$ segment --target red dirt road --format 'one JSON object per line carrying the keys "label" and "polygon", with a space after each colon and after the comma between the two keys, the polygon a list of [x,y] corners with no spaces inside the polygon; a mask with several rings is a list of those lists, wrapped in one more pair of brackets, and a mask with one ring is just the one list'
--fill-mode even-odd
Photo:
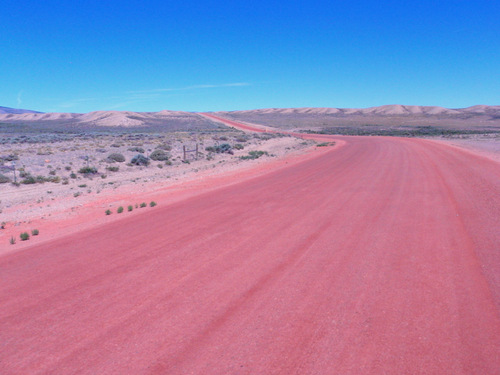
{"label": "red dirt road", "polygon": [[4,374],[500,374],[500,167],[497,163],[426,140],[372,137],[346,138],[345,145],[290,167],[135,216],[0,257],[0,373]]}

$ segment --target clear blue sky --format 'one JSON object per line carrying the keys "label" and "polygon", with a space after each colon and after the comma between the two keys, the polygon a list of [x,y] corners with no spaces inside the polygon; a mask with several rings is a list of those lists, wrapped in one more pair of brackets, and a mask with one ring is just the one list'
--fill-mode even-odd
{"label": "clear blue sky", "polygon": [[158,111],[164,109],[194,111],[236,110],[278,107],[366,107],[389,104],[434,105],[455,108],[481,104],[500,105],[500,4],[499,0],[415,1],[276,1],[202,0],[194,1],[78,0],[8,1],[2,2],[0,20],[0,106],[31,109],[47,112],[85,112],[100,110]]}

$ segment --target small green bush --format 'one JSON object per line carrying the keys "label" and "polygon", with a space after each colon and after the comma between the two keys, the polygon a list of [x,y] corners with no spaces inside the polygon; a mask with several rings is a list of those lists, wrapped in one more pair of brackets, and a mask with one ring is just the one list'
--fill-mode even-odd
{"label": "small green bush", "polygon": [[150,203],[150,207],[154,207],[158,204],[156,202],[152,201]]}
{"label": "small green bush", "polygon": [[21,240],[24,241],[29,240],[29,236],[30,237],[28,233],[29,232],[22,232],[20,235]]}
{"label": "small green bush", "polygon": [[240,144],[236,144],[232,147],[237,150],[241,150],[244,149],[244,145]]}
{"label": "small green bush", "polygon": [[133,206],[131,205],[129,205],[127,209],[128,209],[129,212],[133,211]]}
{"label": "small green bush", "polygon": [[253,160],[259,158],[264,155],[268,155],[268,153],[264,151],[250,151],[247,156],[241,156],[240,159],[245,160]]}
{"label": "small green bush", "polygon": [[107,215],[111,215],[112,211],[108,209],[108,210],[105,211],[106,216]]}
{"label": "small green bush", "polygon": [[210,146],[205,148],[206,151],[220,153],[224,153],[233,154],[232,148],[230,144],[225,143],[215,146]]}
{"label": "small green bush", "polygon": [[125,156],[119,153],[112,153],[107,156],[106,161],[109,162],[113,163],[114,162],[124,162],[125,160]]}
{"label": "small green bush", "polygon": [[10,239],[10,241],[9,241],[11,245],[14,245],[16,243],[16,239],[12,236]]}
{"label": "small green bush", "polygon": [[134,165],[141,166],[145,166],[149,165],[150,161],[149,158],[145,157],[144,155],[138,154],[131,159],[131,164]]}
{"label": "small green bush", "polygon": [[70,176],[70,178],[75,179],[77,178],[77,175],[75,173],[71,173]]}
{"label": "small green bush", "polygon": [[98,172],[96,168],[94,167],[81,167],[78,172],[82,174],[88,175],[89,174],[97,174]]}
{"label": "small green bush", "polygon": [[141,153],[141,154],[145,152],[145,150],[143,148],[139,147],[131,147],[127,149],[129,150],[128,151]]}
{"label": "small green bush", "polygon": [[317,143],[316,147],[327,147],[335,144],[335,142],[326,142],[318,144]]}
{"label": "small green bush", "polygon": [[7,183],[11,181],[12,180],[8,177],[2,174],[0,174],[0,184],[5,183]]}
{"label": "small green bush", "polygon": [[141,208],[147,207],[147,204],[144,202],[143,201],[140,205],[140,209]]}
{"label": "small green bush", "polygon": [[117,213],[121,214],[119,213],[121,213],[125,210],[124,209],[121,205],[119,208],[118,206]]}
{"label": "small green bush", "polygon": [[31,232],[33,236],[35,236],[39,235],[39,230],[37,229],[33,229]]}
{"label": "small green bush", "polygon": [[111,172],[115,172],[119,171],[119,167],[117,166],[108,166],[106,169]]}
{"label": "small green bush", "polygon": [[170,145],[166,144],[161,144],[154,147],[157,149],[168,151],[169,151],[173,148]]}
{"label": "small green bush", "polygon": [[163,150],[159,149],[157,149],[151,153],[149,157],[150,157],[150,159],[157,161],[165,161],[169,159],[169,157],[168,153]]}
{"label": "small green bush", "polygon": [[28,176],[24,178],[24,179],[20,181],[23,184],[34,184],[38,181],[33,176],[29,175]]}

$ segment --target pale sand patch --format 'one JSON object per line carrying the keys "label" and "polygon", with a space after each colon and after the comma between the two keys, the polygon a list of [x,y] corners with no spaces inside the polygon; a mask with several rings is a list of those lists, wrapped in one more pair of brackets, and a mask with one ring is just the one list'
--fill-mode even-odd
{"label": "pale sand patch", "polygon": [[442,138],[432,139],[453,146],[461,148],[495,161],[500,162],[500,134],[480,134],[478,135],[468,135],[458,138]]}

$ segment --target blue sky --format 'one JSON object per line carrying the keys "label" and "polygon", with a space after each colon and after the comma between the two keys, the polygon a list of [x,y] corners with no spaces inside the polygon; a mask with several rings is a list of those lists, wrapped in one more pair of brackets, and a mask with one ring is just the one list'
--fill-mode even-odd
{"label": "blue sky", "polygon": [[499,105],[500,101],[500,6],[499,0],[483,1],[294,1],[218,1],[77,0],[15,1],[3,1],[0,20],[0,106],[31,109],[47,112],[87,112],[97,110],[159,111],[164,109],[194,111],[236,110],[278,107],[367,107],[388,104],[432,105],[456,108],[478,104]]}

